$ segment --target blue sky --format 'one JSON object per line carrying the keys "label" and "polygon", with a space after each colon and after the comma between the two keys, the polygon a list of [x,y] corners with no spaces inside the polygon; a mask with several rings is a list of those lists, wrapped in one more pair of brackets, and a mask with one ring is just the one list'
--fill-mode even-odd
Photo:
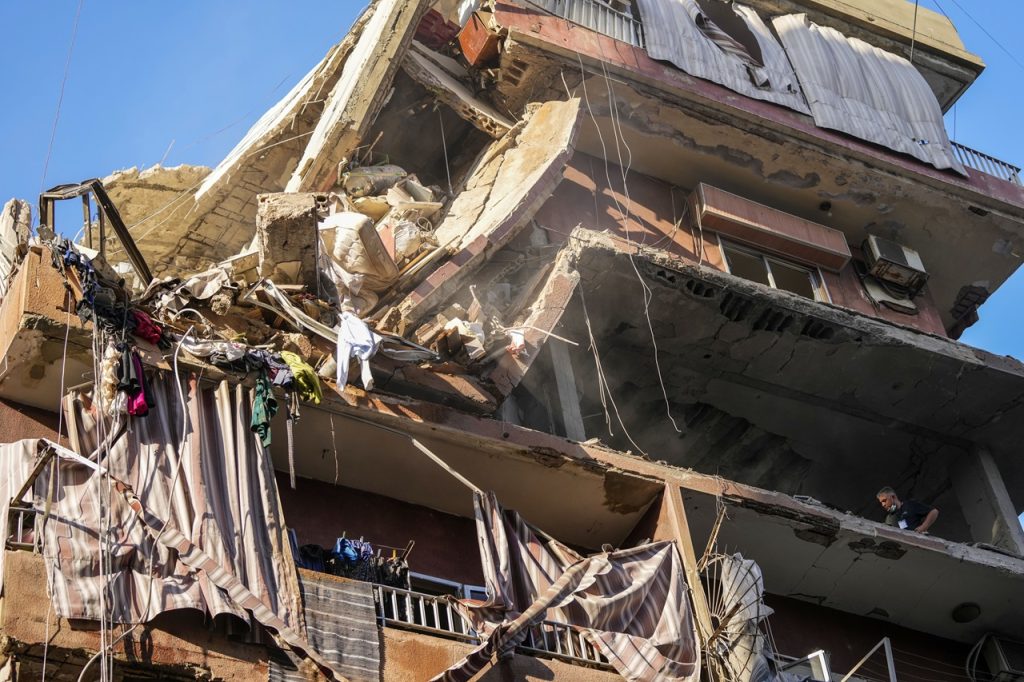
{"label": "blue sky", "polygon": [[[254,122],[341,38],[360,9],[363,2],[314,0],[227,2],[188,0],[172,3],[84,0],[46,180],[42,175],[78,0],[0,3],[0,25],[7,27],[0,49],[0,90],[6,94],[0,116],[0,202],[14,196],[34,201],[41,187],[95,177],[129,166],[147,167],[158,162],[215,165]],[[989,67],[965,95],[946,119],[950,134],[960,142],[1020,166],[1024,159],[1024,140],[1016,120],[1024,107],[1024,51],[1015,35],[1024,18],[1024,4],[1017,0],[921,0],[922,6],[949,13],[969,50],[981,55]],[[1024,269],[998,291],[981,310],[981,321],[964,335],[963,341],[995,352],[1024,357]],[[964,8],[1010,52],[1009,56],[964,13]]]}

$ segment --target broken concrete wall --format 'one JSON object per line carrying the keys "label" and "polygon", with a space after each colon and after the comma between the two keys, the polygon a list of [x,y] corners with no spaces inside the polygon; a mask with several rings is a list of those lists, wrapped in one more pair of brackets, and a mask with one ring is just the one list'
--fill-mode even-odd
{"label": "broken concrete wall", "polygon": [[324,190],[335,182],[338,163],[349,158],[370,127],[387,96],[390,84],[414,35],[420,19],[427,10],[427,0],[378,0],[371,9],[364,29],[353,46],[340,75],[330,92],[322,115],[312,131],[298,164],[287,183],[286,190],[291,192]]}
{"label": "broken concrete wall", "polygon": [[[196,189],[210,173],[209,167],[182,164],[174,167],[154,166],[140,171],[135,167],[114,172],[102,180],[106,191],[151,269],[162,265],[173,251],[179,239],[182,226],[188,223],[193,204],[192,196]],[[124,251],[109,225],[106,229],[106,249],[109,260],[114,261],[126,258]],[[92,226],[93,243],[98,244],[99,237],[98,224]],[[212,246],[215,235],[210,235],[209,242]]]}
{"label": "broken concrete wall", "polygon": [[115,174],[103,182],[155,275],[180,274],[198,270],[235,254],[253,239],[255,229],[256,195],[282,190],[322,112],[324,96],[340,76],[342,65],[360,33],[363,19],[359,19],[347,37],[337,45],[276,104],[263,115],[212,172],[207,168],[183,166],[167,169],[156,167],[140,173],[134,170]]}
{"label": "broken concrete wall", "polygon": [[403,70],[410,76],[466,120],[482,131],[495,138],[499,138],[509,131],[514,124],[506,117],[495,110],[491,105],[475,96],[463,80],[469,81],[471,77],[463,67],[452,59],[434,52],[418,43],[414,42],[402,65]]}
{"label": "broken concrete wall", "polygon": [[453,254],[451,259],[435,271],[399,305],[404,325],[415,321],[469,282],[474,271],[495,252],[514,238],[556,188],[572,155],[581,120],[580,100],[573,99],[563,102],[548,102],[533,109],[517,128],[485,150],[463,189],[454,200],[445,218],[434,233],[439,244]]}
{"label": "broken concrete wall", "polygon": [[11,275],[19,259],[19,252],[23,245],[27,244],[31,227],[31,208],[27,201],[16,199],[11,199],[4,205],[0,214],[0,298],[6,295],[10,282]]}

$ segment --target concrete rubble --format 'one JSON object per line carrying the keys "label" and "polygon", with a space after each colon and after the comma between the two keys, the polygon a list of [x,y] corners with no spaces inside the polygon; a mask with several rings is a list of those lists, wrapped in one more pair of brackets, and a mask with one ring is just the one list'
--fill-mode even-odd
{"label": "concrete rubble", "polygon": [[[614,525],[617,541],[672,537],[681,543],[688,579],[701,580],[689,530],[712,546],[726,508],[747,526],[729,525],[721,537],[735,546],[791,543],[800,562],[764,561],[792,597],[859,614],[864,581],[889,581],[913,597],[892,596],[891,623],[966,644],[982,625],[1004,629],[1022,623],[1020,615],[988,616],[966,631],[938,621],[983,568],[1000,574],[979,600],[996,600],[1024,577],[1024,533],[1014,524],[1024,473],[1012,444],[1024,436],[1024,363],[956,343],[947,293],[965,285],[951,257],[923,252],[939,273],[927,292],[910,303],[846,266],[863,255],[848,235],[866,230],[900,236],[945,229],[932,224],[992,215],[982,239],[1009,244],[1024,233],[1024,194],[975,178],[946,180],[930,170],[898,173],[908,162],[847,141],[813,142],[804,118],[750,109],[750,127],[725,136],[711,96],[737,101],[625,51],[613,76],[593,65],[604,45],[590,40],[570,55],[564,25],[541,12],[532,24],[500,0],[482,3],[375,0],[338,44],[252,127],[216,168],[181,166],[117,171],[102,182],[155,278],[133,276],[122,245],[90,214],[79,243],[32,234],[29,203],[11,199],[0,216],[0,334],[6,343],[0,397],[45,411],[66,386],[64,373],[95,376],[94,333],[130,316],[152,336],[135,341],[143,364],[252,386],[268,359],[294,354],[324,393],[302,401],[330,406],[296,427],[299,400],[287,392],[289,478],[295,487],[295,450],[327,481],[328,451],[316,438],[340,415],[362,428],[369,422],[453,440],[461,465],[485,471],[507,447],[535,466],[596,487],[600,524],[585,511],[547,514],[587,542]],[[691,190],[706,179],[755,187],[747,194],[802,216],[788,244],[803,247],[835,202],[843,258],[813,270],[834,295],[816,300],[737,276],[728,269],[722,238],[700,220]],[[942,509],[950,540],[902,536],[859,517],[869,511],[863,497],[881,479],[907,485]],[[897,560],[931,567],[955,583],[939,605],[916,606],[926,593],[910,574],[888,573]],[[359,466],[358,476],[415,480],[418,472],[393,450]],[[968,265],[1001,281],[1017,266],[1001,249],[987,249]],[[693,604],[703,642],[714,627],[703,592]],[[492,53],[477,63],[469,50],[472,30]],[[447,513],[466,512],[444,493],[434,505]],[[678,106],[655,89],[673,93],[698,93]],[[909,198],[901,207],[878,206],[887,194]],[[44,287],[17,278],[30,267]],[[687,504],[661,491],[688,489]],[[917,203],[944,220],[917,217]],[[737,195],[759,215],[771,210]],[[631,68],[643,76],[618,85]],[[15,563],[24,576],[39,568]],[[559,496],[549,487],[541,506]]]}

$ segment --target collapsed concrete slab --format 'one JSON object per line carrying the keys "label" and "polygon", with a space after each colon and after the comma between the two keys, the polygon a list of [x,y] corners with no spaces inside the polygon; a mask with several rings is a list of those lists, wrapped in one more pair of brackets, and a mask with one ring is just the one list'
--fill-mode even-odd
{"label": "collapsed concrete slab", "polygon": [[[171,167],[157,165],[141,170],[135,167],[115,172],[103,179],[103,185],[147,262],[158,271],[164,271],[168,262],[174,263],[173,254],[184,226],[190,223],[190,213],[193,208],[193,192],[212,172],[209,167],[183,164]],[[124,257],[124,250],[114,234],[107,236],[107,253],[112,262]],[[98,226],[93,226],[93,244],[99,241]],[[208,241],[212,245],[216,235],[209,235]]]}
{"label": "collapsed concrete slab", "polygon": [[378,0],[370,11],[365,27],[355,43],[340,75],[330,92],[322,115],[312,131],[305,149],[286,186],[289,192],[322,190],[336,180],[337,165],[350,156],[372,125],[387,96],[389,88],[428,4],[425,0]]}
{"label": "collapsed concrete slab", "polygon": [[438,64],[441,59],[449,59],[436,54],[415,41],[401,67],[406,73],[459,115],[479,129],[495,138],[499,138],[509,131],[514,123],[498,112],[490,105],[476,97],[470,90],[451,73]]}
{"label": "collapsed concrete slab", "polygon": [[556,188],[573,153],[581,121],[580,99],[572,99],[564,102],[548,102],[532,110],[524,122],[485,151],[470,175],[465,188],[454,200],[445,218],[434,232],[438,242],[453,254],[449,261],[437,269],[398,305],[405,326],[415,322],[467,283],[473,272],[495,252],[516,236]]}

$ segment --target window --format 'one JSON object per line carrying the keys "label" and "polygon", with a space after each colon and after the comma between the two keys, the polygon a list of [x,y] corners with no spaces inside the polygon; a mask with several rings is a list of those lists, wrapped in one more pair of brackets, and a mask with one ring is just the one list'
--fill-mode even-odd
{"label": "window", "polygon": [[727,268],[731,274],[775,288],[785,290],[815,300],[828,302],[830,300],[819,272],[816,268],[812,268],[800,265],[744,247],[720,240],[721,247]]}

